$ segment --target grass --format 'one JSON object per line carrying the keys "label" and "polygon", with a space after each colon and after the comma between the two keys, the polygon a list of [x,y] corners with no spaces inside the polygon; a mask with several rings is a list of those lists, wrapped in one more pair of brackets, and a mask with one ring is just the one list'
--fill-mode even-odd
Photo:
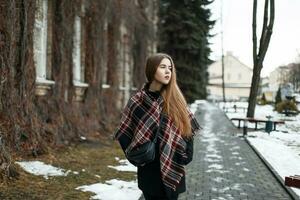
{"label": "grass", "polygon": [[106,180],[115,179],[119,179],[127,181],[136,179],[135,173],[131,172],[122,172],[106,167],[109,165],[120,165],[115,159],[115,157],[124,158],[124,154],[119,145],[115,143],[109,144],[102,144],[99,142],[85,142],[76,146],[58,150],[54,150],[45,155],[39,157],[35,159],[25,159],[28,160],[39,160],[51,165],[65,169],[79,172],[79,174],[70,173],[66,176],[49,177],[48,180],[41,176],[38,176],[27,173],[18,167],[20,174],[19,178],[5,183],[0,183],[0,199],[11,199],[15,200],[20,199],[40,199],[47,200],[53,199],[57,200],[80,199],[80,200],[89,199],[93,194],[88,192],[84,192],[74,189],[79,186],[86,185],[102,182],[103,184]]}

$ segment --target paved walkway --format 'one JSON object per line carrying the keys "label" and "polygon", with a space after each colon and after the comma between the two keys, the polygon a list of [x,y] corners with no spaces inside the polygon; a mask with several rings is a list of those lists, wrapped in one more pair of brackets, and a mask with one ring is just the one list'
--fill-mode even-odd
{"label": "paved walkway", "polygon": [[242,138],[235,135],[237,130],[226,117],[222,111],[210,103],[200,104],[198,110],[195,114],[203,128],[201,135],[195,138],[194,153],[194,159],[192,163],[187,166],[187,192],[180,195],[181,200],[232,200],[248,199],[255,200],[266,200],[291,199],[286,192],[276,180],[258,157]]}

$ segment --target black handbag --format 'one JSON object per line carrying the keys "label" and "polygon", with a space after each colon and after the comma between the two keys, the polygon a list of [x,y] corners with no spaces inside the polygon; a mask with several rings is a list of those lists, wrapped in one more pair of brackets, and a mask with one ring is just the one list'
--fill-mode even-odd
{"label": "black handbag", "polygon": [[132,161],[136,166],[142,166],[153,161],[155,158],[155,145],[157,141],[158,135],[159,133],[162,120],[162,117],[159,118],[161,118],[160,121],[159,126],[157,130],[154,138],[152,142],[151,140],[139,146],[132,149],[129,149],[125,151],[125,154],[128,160]]}

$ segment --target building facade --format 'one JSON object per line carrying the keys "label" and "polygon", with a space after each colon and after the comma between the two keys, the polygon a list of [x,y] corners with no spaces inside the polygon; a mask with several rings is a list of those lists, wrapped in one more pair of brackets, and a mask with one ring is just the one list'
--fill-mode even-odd
{"label": "building facade", "polygon": [[30,151],[34,149],[42,149],[49,144],[67,144],[71,141],[80,140],[81,136],[92,137],[99,135],[112,135],[114,126],[120,118],[120,112],[134,90],[141,87],[145,80],[144,67],[146,57],[156,51],[156,28],[158,8],[157,1],[148,0],[142,1],[120,1],[116,0],[94,1],[87,0],[65,1],[56,0],[12,1],[0,0],[0,70],[1,76],[0,93],[0,111],[1,115],[0,136],[8,141],[7,143],[12,148]]}
{"label": "building facade", "polygon": [[[247,99],[250,93],[251,82],[252,76],[252,69],[244,64],[229,51],[224,58],[224,71],[225,93],[226,99],[230,100]],[[210,98],[222,99],[222,61],[218,60],[210,65],[208,68],[209,76],[209,84],[207,89],[210,96]]]}
{"label": "building facade", "polygon": [[[290,81],[290,66],[288,65],[286,66],[282,66],[278,67],[270,73],[269,80],[269,89],[268,93],[272,94],[272,101],[275,101],[276,94],[279,88],[281,88],[284,86],[288,85]],[[285,97],[282,97],[282,99],[285,99]]]}
{"label": "building facade", "polygon": [[262,77],[260,81],[259,94],[262,98],[263,93],[265,95],[266,99],[266,100],[270,102],[274,100],[273,97],[273,93],[270,89],[270,85],[269,87],[270,82],[269,77]]}
{"label": "building facade", "polygon": [[289,82],[289,75],[290,69],[289,71],[289,66],[282,66],[278,67],[270,73],[269,80],[269,88],[274,94],[277,91],[281,84],[284,84]]}

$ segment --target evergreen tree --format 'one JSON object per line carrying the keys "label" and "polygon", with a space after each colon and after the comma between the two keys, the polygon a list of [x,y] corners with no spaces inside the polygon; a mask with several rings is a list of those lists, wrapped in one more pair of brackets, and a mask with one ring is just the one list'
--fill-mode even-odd
{"label": "evergreen tree", "polygon": [[276,94],[275,101],[275,105],[276,105],[281,102],[282,102],[281,95],[281,91],[280,87],[279,87]]}
{"label": "evergreen tree", "polygon": [[211,14],[210,10],[206,6],[213,2],[212,1],[206,0],[160,0],[160,7],[159,38],[159,51],[170,54],[174,60],[176,67],[179,87],[181,88],[188,102],[193,102],[195,99],[206,98],[207,93],[206,88],[208,80],[207,66],[212,62],[209,59],[210,51],[208,39],[210,36],[209,31],[215,23],[209,19]]}
{"label": "evergreen tree", "polygon": [[267,100],[265,94],[266,93],[263,93],[261,99],[261,105],[263,105],[267,104]]}

